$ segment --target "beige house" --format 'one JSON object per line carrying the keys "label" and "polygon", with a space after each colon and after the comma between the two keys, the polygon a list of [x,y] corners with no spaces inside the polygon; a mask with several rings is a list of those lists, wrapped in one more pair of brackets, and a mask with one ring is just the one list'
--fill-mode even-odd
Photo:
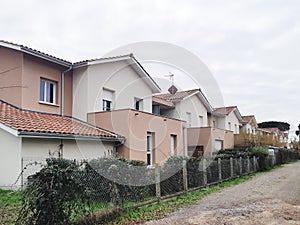
{"label": "beige house", "polygon": [[145,161],[149,165],[162,162],[171,156],[180,155],[184,155],[183,121],[173,118],[152,114],[152,95],[161,91],[156,83],[149,75],[131,53],[130,55],[84,61],[74,64],[74,69],[73,96],[74,102],[80,102],[83,104],[73,104],[73,115],[92,124],[118,133],[126,138],[125,143],[117,148],[118,155],[131,160],[138,160]]}
{"label": "beige house", "polygon": [[[197,157],[223,149],[233,147],[234,140],[233,135],[239,133],[239,129],[244,121],[236,107],[230,107],[213,109],[202,91],[198,89],[178,91],[174,85],[169,89],[169,93],[162,94],[161,89],[132,54],[106,58],[102,58],[72,63],[21,45],[0,41],[0,140],[3,146],[0,151],[3,156],[0,160],[0,186],[6,186],[12,184],[26,164],[37,158],[42,159],[51,156],[59,156],[72,159],[88,159],[101,157],[107,155],[116,155],[133,160],[141,160],[150,165],[163,162],[171,156],[183,156],[187,155]],[[6,174],[5,171],[13,172]]]}
{"label": "beige house", "polygon": [[0,162],[0,187],[8,187],[13,184],[17,186],[22,185],[22,180],[18,178],[23,168],[28,168],[25,172],[30,171],[35,173],[37,168],[33,168],[35,162],[43,162],[47,157],[54,156],[59,156],[72,159],[87,159],[100,157],[113,154],[118,146],[124,142],[125,138],[113,132],[108,131],[72,117],[72,93],[73,85],[72,64],[68,62],[21,45],[0,41],[0,140],[1,146],[0,151],[1,155]]}
{"label": "beige house", "polygon": [[[163,94],[155,95],[153,99],[154,107],[159,106],[156,112],[165,116],[173,118],[181,119],[185,121],[184,133],[186,137],[186,141],[188,150],[188,155],[196,157],[202,156],[204,153],[209,155],[216,151],[227,148],[232,148],[234,143],[233,132],[222,127],[215,127],[211,126],[210,122],[212,115],[216,115],[213,118],[224,117],[214,113],[214,110],[203,93],[200,89],[192,89],[194,90],[189,90]],[[173,104],[169,106],[158,102],[158,100],[167,102]],[[171,86],[170,90],[172,90]]]}
{"label": "beige house", "polygon": [[242,116],[242,119],[245,121],[242,126],[241,132],[248,134],[251,134],[256,135],[257,133],[258,125],[254,115],[249,115],[245,116]]}
{"label": "beige house", "polygon": [[[245,121],[243,119],[237,107],[238,106],[230,106],[228,107],[223,107],[214,109],[214,112],[215,118],[212,117],[213,126],[219,127],[223,127],[227,130],[231,131],[235,134],[239,134],[240,130],[240,129]],[[216,116],[219,115],[219,117]]]}

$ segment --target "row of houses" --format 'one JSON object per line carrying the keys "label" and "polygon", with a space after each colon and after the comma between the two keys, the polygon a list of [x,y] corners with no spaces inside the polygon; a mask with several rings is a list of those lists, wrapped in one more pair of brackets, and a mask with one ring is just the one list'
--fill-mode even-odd
{"label": "row of houses", "polygon": [[140,160],[146,162],[149,166],[163,162],[171,156],[190,156],[199,157],[223,149],[233,148],[235,143],[235,136],[243,132],[247,133],[266,132],[257,128],[257,124],[253,116],[243,117],[236,106],[229,107],[215,108],[211,105],[201,89],[185,90],[178,91],[173,84],[167,93],[163,93],[159,86],[132,54],[83,61],[72,63],[25,46],[4,41],[0,41],[0,155],[0,186],[8,186],[14,183],[24,166],[21,162],[23,158],[46,158],[50,156],[58,156],[71,159],[89,159],[107,156],[117,156],[132,160]]}

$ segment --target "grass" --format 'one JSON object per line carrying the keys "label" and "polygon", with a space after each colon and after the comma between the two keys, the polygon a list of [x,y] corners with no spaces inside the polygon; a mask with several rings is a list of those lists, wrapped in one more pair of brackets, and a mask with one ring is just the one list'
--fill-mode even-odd
{"label": "grass", "polygon": [[1,190],[0,188],[0,224],[3,225],[10,225],[14,224],[14,222],[17,216],[17,212],[18,212],[21,206],[21,192],[19,191],[15,191]]}
{"label": "grass", "polygon": [[190,192],[186,194],[179,196],[175,199],[167,201],[163,201],[152,205],[143,207],[136,209],[130,209],[119,216],[115,219],[106,223],[106,225],[111,224],[117,225],[132,224],[141,223],[150,220],[160,219],[165,217],[170,213],[197,202],[206,196],[210,194],[218,192],[223,189],[229,187],[239,184],[251,179],[256,175],[252,174],[254,175],[249,175],[245,176],[229,181],[227,181],[211,187],[195,191]]}

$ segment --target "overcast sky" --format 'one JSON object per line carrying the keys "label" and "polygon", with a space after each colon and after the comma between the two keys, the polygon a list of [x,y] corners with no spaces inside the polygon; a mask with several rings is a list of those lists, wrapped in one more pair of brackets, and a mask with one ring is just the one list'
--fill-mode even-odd
{"label": "overcast sky", "polygon": [[[102,56],[108,52],[121,46],[136,42],[149,41],[156,41],[170,43],[186,49],[199,57],[207,66],[218,83],[226,105],[237,105],[243,115],[254,114],[259,122],[270,120],[278,120],[287,122],[292,125],[291,133],[299,123],[300,79],[300,1],[296,0],[193,0],[189,1],[167,0],[153,0],[149,1],[135,0],[102,0],[86,1],[72,0],[67,1],[59,0],[43,1],[37,0],[15,1],[0,1],[1,8],[0,19],[0,39],[22,44],[73,62]],[[153,67],[150,74],[161,73]]]}

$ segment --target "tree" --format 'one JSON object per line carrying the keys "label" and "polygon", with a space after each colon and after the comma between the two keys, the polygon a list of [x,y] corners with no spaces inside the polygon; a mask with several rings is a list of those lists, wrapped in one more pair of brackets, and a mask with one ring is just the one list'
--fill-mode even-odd
{"label": "tree", "polygon": [[282,131],[286,131],[290,130],[290,124],[289,124],[285,122],[275,121],[268,121],[260,123],[258,125],[259,128],[277,128]]}

